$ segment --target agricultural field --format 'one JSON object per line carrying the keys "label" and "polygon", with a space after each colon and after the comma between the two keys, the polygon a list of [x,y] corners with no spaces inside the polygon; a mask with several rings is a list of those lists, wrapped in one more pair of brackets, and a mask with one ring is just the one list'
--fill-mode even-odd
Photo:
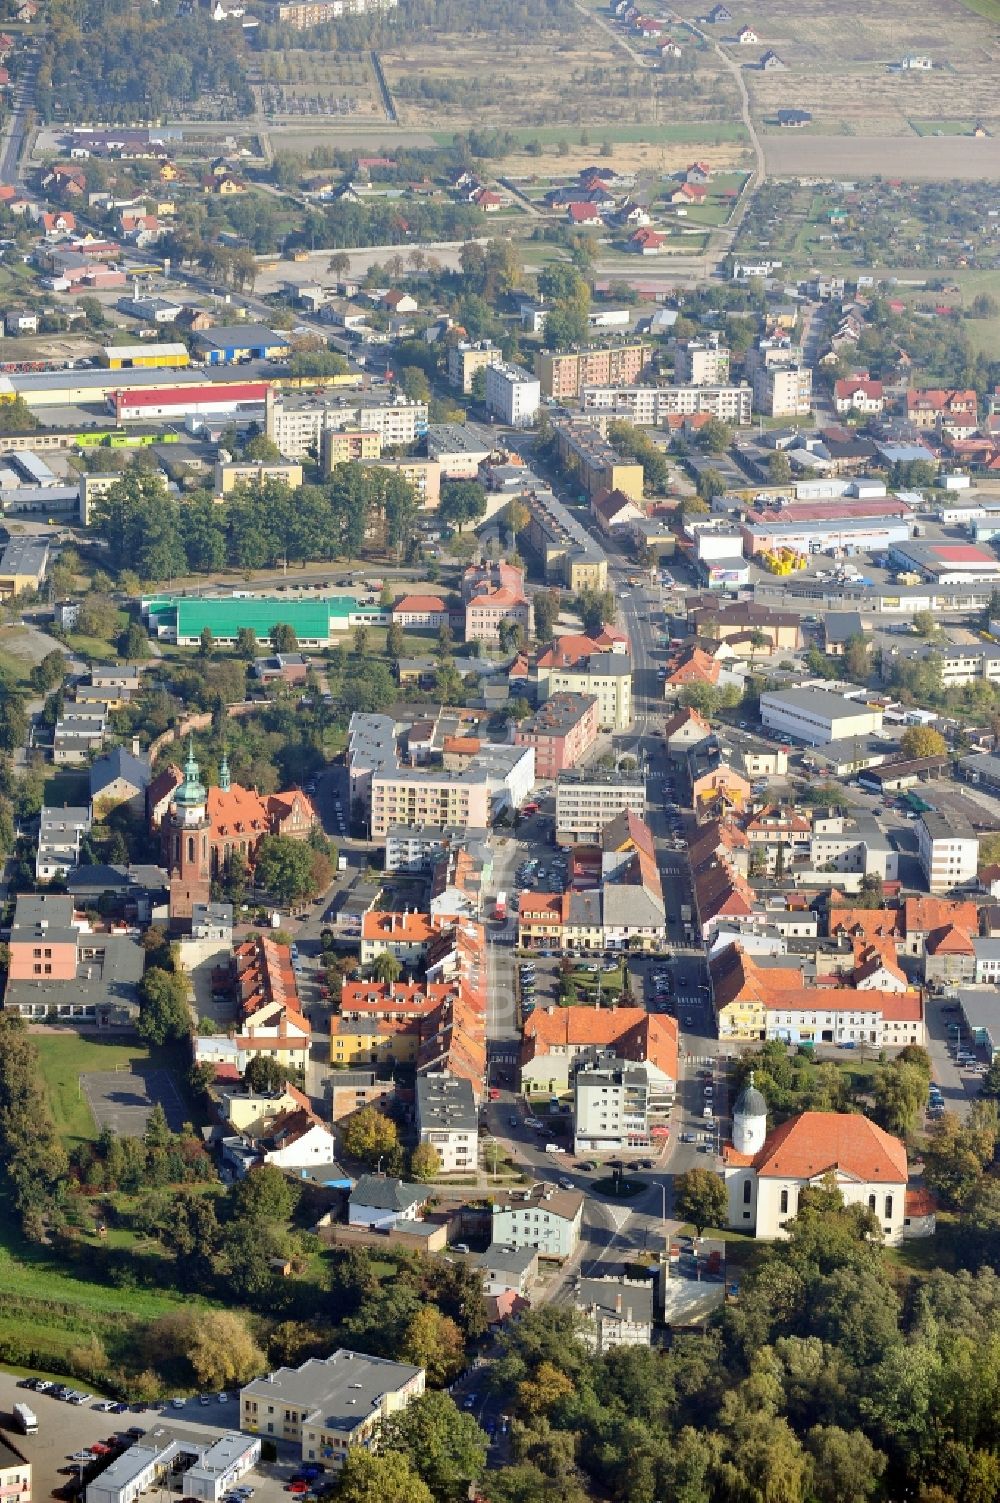
{"label": "agricultural field", "polygon": [[332,53],[303,49],[259,53],[256,83],[263,112],[269,119],[307,116],[348,119],[357,123],[384,119],[384,112],[371,62],[367,53]]}
{"label": "agricultural field", "polygon": [[680,61],[663,68],[652,52],[650,41],[632,36],[605,12],[581,16],[576,31],[552,30],[530,39],[482,34],[411,38],[381,53],[382,64],[404,127],[440,129],[444,113],[450,125],[516,129],[536,126],[571,133],[573,127],[588,126],[598,142],[607,129],[620,125],[658,125],[708,119],[727,120],[735,115],[735,92],[714,50],[692,43]]}

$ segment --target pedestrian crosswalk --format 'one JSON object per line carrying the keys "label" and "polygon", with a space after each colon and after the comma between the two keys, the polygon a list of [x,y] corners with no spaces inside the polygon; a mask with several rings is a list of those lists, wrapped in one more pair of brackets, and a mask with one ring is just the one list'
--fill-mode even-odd
{"label": "pedestrian crosswalk", "polygon": [[689,1007],[697,1007],[700,1003],[702,999],[698,994],[680,994],[675,999],[678,1006]]}

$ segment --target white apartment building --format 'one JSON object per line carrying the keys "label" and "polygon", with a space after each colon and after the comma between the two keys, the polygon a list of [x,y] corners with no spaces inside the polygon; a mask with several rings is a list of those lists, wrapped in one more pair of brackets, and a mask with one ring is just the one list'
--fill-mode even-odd
{"label": "white apartment building", "polygon": [[583,410],[589,413],[603,413],[609,416],[626,418],[638,426],[661,426],[669,416],[707,414],[735,425],[745,425],[751,422],[753,398],[752,388],[747,384],[691,384],[663,386],[587,386],[582,389],[580,399]]}
{"label": "white apartment building", "polygon": [[646,808],[646,786],[644,778],[624,773],[583,775],[579,776],[570,773],[559,776],[556,789],[556,843],[562,845],[595,842],[604,828],[624,809],[643,816]]}
{"label": "white apartment building", "polygon": [[978,869],[979,841],[970,824],[958,815],[929,810],[922,814],[917,824],[918,857],[930,893],[944,893],[955,887],[975,881]]}
{"label": "white apartment building", "polygon": [[389,401],[375,401],[331,395],[318,397],[298,392],[277,392],[269,388],[266,405],[266,433],[287,459],[301,459],[320,452],[324,432],[345,429],[357,429],[378,434],[383,447],[412,444],[427,431],[428,407],[426,402],[412,401],[399,394]]}
{"label": "white apartment building", "polygon": [[92,823],[91,806],[73,807],[43,807],[41,811],[35,873],[36,881],[46,883],[66,874],[78,865],[80,841],[83,836],[89,834]]}
{"label": "white apartment building", "polygon": [[490,413],[501,422],[511,427],[526,427],[532,424],[539,410],[541,394],[539,378],[521,367],[507,363],[486,365],[486,404]]}
{"label": "white apartment building", "polygon": [[574,1082],[574,1152],[579,1155],[591,1152],[603,1154],[648,1147],[650,1141],[649,1102],[649,1084],[644,1066],[615,1061],[609,1067],[585,1067],[578,1070]]}
{"label": "white apartment building", "polygon": [[832,741],[866,737],[881,730],[883,719],[882,710],[825,689],[793,688],[761,694],[760,702],[761,723],[764,727],[808,745],[821,746]]}
{"label": "white apartment building", "polygon": [[478,1168],[478,1113],[471,1083],[465,1079],[435,1072],[419,1075],[416,1082],[417,1118],[420,1142],[432,1145],[440,1156],[442,1173]]}
{"label": "white apartment building", "polygon": [[676,382],[696,386],[722,386],[729,382],[730,366],[730,350],[720,344],[717,335],[711,335],[706,339],[693,339],[678,342],[675,353],[674,370]]}

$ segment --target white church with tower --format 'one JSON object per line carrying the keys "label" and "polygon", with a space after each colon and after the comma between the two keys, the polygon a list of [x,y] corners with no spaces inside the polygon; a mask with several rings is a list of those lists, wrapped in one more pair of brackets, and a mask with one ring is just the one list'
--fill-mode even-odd
{"label": "white church with tower", "polygon": [[768,1133],[766,1100],[753,1083],[753,1074],[735,1102],[733,1114],[733,1141],[723,1147],[723,1171],[728,1193],[729,1226],[770,1241],[787,1235],[786,1224],[796,1216],[802,1191],[832,1175],[846,1205],[861,1204],[876,1214],[886,1243],[893,1244],[914,1233],[907,1228],[908,1162],[904,1144],[860,1114],[806,1111]]}

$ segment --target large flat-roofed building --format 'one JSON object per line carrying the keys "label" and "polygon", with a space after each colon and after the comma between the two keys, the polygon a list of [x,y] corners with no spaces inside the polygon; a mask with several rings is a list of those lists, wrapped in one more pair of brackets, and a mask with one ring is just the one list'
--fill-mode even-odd
{"label": "large flat-roofed building", "polygon": [[765,727],[794,740],[821,747],[829,742],[857,737],[862,738],[881,730],[883,717],[881,709],[827,690],[811,688],[793,688],[761,694],[760,702],[761,721]]}
{"label": "large flat-roofed building", "polygon": [[930,541],[919,542],[895,543],[889,553],[890,564],[899,569],[915,571],[925,580],[944,585],[966,583],[1000,581],[1000,561],[992,550],[980,544]]}
{"label": "large flat-roofed building", "polygon": [[752,387],[744,383],[720,385],[689,384],[664,386],[587,386],[581,391],[580,404],[585,413],[602,419],[623,418],[639,426],[661,426],[668,417],[707,414],[734,425],[748,425],[752,417]]}
{"label": "large flat-roofed building", "polygon": [[140,608],[151,635],[183,645],[197,645],[204,630],[208,629],[217,643],[235,643],[242,628],[254,630],[258,641],[266,641],[275,625],[285,624],[294,628],[300,647],[324,647],[356,625],[383,624],[385,618],[382,610],[362,608],[353,596],[332,596],[316,598],[265,596],[162,596],[143,597]]}
{"label": "large flat-roofed building", "polygon": [[953,812],[946,814],[933,810],[927,810],[921,816],[916,826],[918,857],[930,893],[948,892],[951,888],[975,881],[978,867],[979,840],[970,823],[961,816]]}
{"label": "large flat-roofed building", "polygon": [[240,1394],[241,1427],[246,1433],[289,1443],[301,1451],[302,1461],[341,1465],[351,1447],[372,1442],[383,1420],[403,1409],[425,1390],[425,1369],[340,1348],[327,1359],[312,1358],[297,1368],[284,1367],[243,1387]]}
{"label": "large flat-roofed building", "polygon": [[642,465],[624,460],[602,435],[596,426],[590,422],[562,420],[552,424],[561,463],[569,463],[579,475],[579,480],[588,498],[593,498],[603,492],[617,491],[634,501],[642,501],[645,474]]}
{"label": "large flat-roofed building", "polygon": [[535,356],[535,368],[543,394],[559,401],[577,398],[583,387],[588,385],[627,386],[634,384],[650,358],[651,347],[638,338],[624,338],[597,345],[561,352],[545,351]]}
{"label": "large flat-roofed building", "polygon": [[618,771],[606,774],[571,770],[560,774],[556,789],[556,843],[561,844],[576,844],[596,842],[604,828],[624,809],[642,816],[646,805],[646,785],[643,777]]}
{"label": "large flat-roofed building", "polygon": [[710,334],[705,338],[700,338],[678,341],[675,348],[674,367],[677,381],[696,386],[718,386],[728,383],[730,368],[730,350],[721,344],[718,334]]}
{"label": "large flat-roofed building", "polygon": [[271,359],[283,357],[290,351],[286,334],[276,332],[259,323],[249,323],[230,326],[215,326],[194,334],[193,340],[195,347],[208,364],[233,364],[241,361]]}
{"label": "large flat-roofed building", "polygon": [[0,554],[0,599],[13,599],[28,590],[37,590],[43,582],[49,563],[49,543],[47,539],[29,536],[10,537]]}
{"label": "large flat-roofed building", "polygon": [[383,449],[395,445],[410,445],[425,434],[428,424],[427,402],[410,400],[394,388],[357,394],[333,391],[319,396],[312,392],[285,392],[268,388],[266,404],[266,433],[287,459],[301,459],[321,452],[324,434],[330,430],[354,430],[378,434]]}
{"label": "large flat-roofed building", "polygon": [[98,358],[102,366],[112,370],[183,368],[190,364],[190,358],[186,345],[180,342],[168,343],[149,343],[130,345],[105,346],[100,349]]}
{"label": "large flat-roofed building", "polygon": [[477,477],[480,465],[494,452],[496,445],[493,437],[486,429],[473,424],[443,423],[428,426],[426,438],[428,456],[440,464],[442,478],[456,479]]}
{"label": "large flat-roofed building", "polygon": [[302,466],[298,463],[279,461],[275,462],[255,461],[230,461],[217,461],[215,469],[215,491],[218,496],[227,495],[237,485],[261,485],[268,481],[279,481],[293,488],[301,486],[303,478]]}
{"label": "large flat-roofed building", "polygon": [[540,385],[537,377],[522,367],[508,363],[491,363],[486,366],[486,404],[490,413],[502,423],[515,427],[527,427],[535,420],[540,404]]}
{"label": "large flat-roofed building", "polygon": [[305,30],[332,22],[345,17],[355,17],[396,7],[399,0],[277,0],[267,9],[267,20],[295,30]]}

